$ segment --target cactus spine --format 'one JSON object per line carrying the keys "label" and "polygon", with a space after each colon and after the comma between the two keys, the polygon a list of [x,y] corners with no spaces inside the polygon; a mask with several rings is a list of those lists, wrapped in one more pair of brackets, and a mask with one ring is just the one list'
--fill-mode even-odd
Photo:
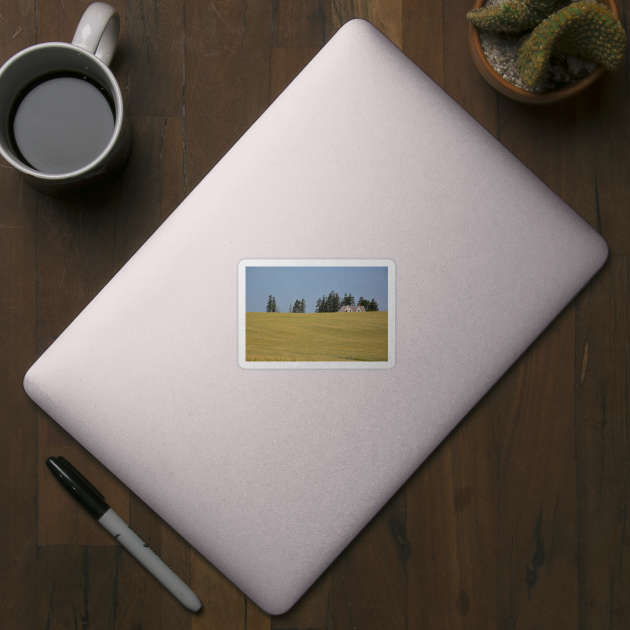
{"label": "cactus spine", "polygon": [[595,2],[586,0],[568,5],[541,22],[524,41],[519,50],[517,61],[517,68],[523,79],[528,85],[533,85],[542,79],[547,69],[550,58],[555,53],[564,53],[598,63],[610,70],[616,69],[620,64],[624,55],[627,41],[626,34],[614,14],[607,8]]}
{"label": "cactus spine", "polygon": [[480,29],[499,32],[514,33],[532,29],[552,13],[561,7],[567,4],[568,0],[508,0],[502,3],[468,11],[467,18]]}

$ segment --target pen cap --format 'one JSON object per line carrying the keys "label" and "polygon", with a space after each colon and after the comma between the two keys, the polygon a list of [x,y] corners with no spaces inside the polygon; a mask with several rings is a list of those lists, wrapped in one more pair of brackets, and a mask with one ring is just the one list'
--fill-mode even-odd
{"label": "pen cap", "polygon": [[94,518],[98,519],[109,509],[109,505],[105,502],[104,497],[74,466],[63,457],[49,457],[45,463],[51,471],[60,482],[72,495]]}

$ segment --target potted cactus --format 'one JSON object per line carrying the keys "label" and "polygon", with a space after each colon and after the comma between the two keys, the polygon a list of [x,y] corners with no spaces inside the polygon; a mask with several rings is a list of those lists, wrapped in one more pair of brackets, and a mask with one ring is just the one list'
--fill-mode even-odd
{"label": "potted cactus", "polygon": [[[618,19],[614,0],[604,0],[606,5],[590,0],[582,0],[569,4],[564,0],[487,0],[477,0],[475,8],[466,15],[469,21],[469,40],[473,59],[482,76],[498,91],[516,100],[541,103],[559,100],[583,90],[599,78],[604,71],[618,69],[624,57],[627,43],[626,35]],[[490,42],[512,50],[511,60],[498,63],[493,57]]]}

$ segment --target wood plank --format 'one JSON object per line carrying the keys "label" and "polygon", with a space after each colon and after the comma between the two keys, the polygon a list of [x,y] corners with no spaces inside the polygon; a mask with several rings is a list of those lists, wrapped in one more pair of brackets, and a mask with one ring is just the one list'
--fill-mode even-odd
{"label": "wood plank", "polygon": [[333,628],[332,621],[332,609],[331,604],[332,592],[333,572],[330,568],[318,579],[288,612],[271,617],[271,630],[322,629]]}
{"label": "wood plank", "polygon": [[120,197],[121,181],[117,180],[105,193],[68,200],[62,200],[40,195],[37,200],[38,234],[37,246],[38,252],[37,341],[38,354],[44,352],[50,345],[102,288],[112,275],[111,251],[114,238],[116,207]]}
{"label": "wood plank", "polygon": [[132,117],[134,136],[134,146],[121,182],[121,189],[115,210],[115,232],[109,249],[113,253],[111,275],[122,267],[177,207],[184,197],[182,119],[177,117]]}
{"label": "wood plank", "polygon": [[402,35],[402,50],[411,59],[440,86],[444,88],[444,72],[443,43],[444,28],[443,19],[443,4],[441,0],[403,0],[402,11],[402,20],[403,24]]}
{"label": "wood plank", "polygon": [[630,261],[628,256],[613,255],[598,276],[580,296],[576,306],[576,350],[575,365],[576,397],[576,419],[579,558],[579,617],[581,629],[630,627],[630,568],[626,559],[630,550],[630,528],[626,527],[630,500],[630,436],[628,431],[630,376],[628,361],[630,354]]}
{"label": "wood plank", "polygon": [[185,197],[184,180],[184,154],[183,121],[181,117],[165,119],[158,151],[159,163],[159,203],[155,202],[159,209],[159,215],[157,219],[160,225],[178,207]]}
{"label": "wood plank", "polygon": [[351,630],[355,628],[386,628],[390,630],[406,629],[407,620],[406,570],[410,547],[406,532],[406,490],[404,486],[389,502],[342,553],[332,566],[332,627],[336,630]]}
{"label": "wood plank", "polygon": [[[585,135],[580,127],[584,127],[588,133],[582,146],[584,152],[588,151],[593,167],[592,176],[595,199],[590,205],[591,215],[587,218],[602,234],[607,241],[611,252],[619,254],[630,254],[630,214],[627,210],[630,206],[630,179],[628,175],[630,164],[627,148],[630,144],[630,119],[628,105],[630,101],[630,65],[626,62],[618,72],[605,74],[591,90],[589,96],[593,104],[580,126],[573,130]],[[625,16],[630,15],[630,4],[626,1],[617,5],[625,8]],[[574,167],[572,162],[567,166]],[[579,180],[574,178],[575,184]]]}
{"label": "wood plank", "polygon": [[128,3],[126,10],[126,37],[128,44],[125,51],[128,111],[130,116],[181,116],[183,107],[183,0],[138,0]]}
{"label": "wood plank", "polygon": [[321,47],[275,47],[270,49],[270,100],[274,101],[290,83],[296,77],[321,49]]}
{"label": "wood plank", "polygon": [[419,630],[423,628],[474,628],[493,627],[488,621],[496,618],[496,560],[498,479],[498,425],[500,388],[495,386],[455,429],[412,477],[407,485],[407,529],[411,553],[407,566],[408,630]]}
{"label": "wood plank", "polygon": [[575,525],[577,516],[575,442],[575,387],[574,383],[575,341],[574,308],[572,304],[551,325],[500,382],[501,395],[499,435],[499,476],[497,590],[498,601],[497,622],[500,627],[553,629],[561,627],[574,628],[578,626],[577,533]]}
{"label": "wood plank", "polygon": [[[27,630],[36,627],[33,586],[36,579],[36,546],[37,524],[36,499],[37,487],[36,408],[25,395],[21,385],[24,374],[36,358],[35,327],[36,279],[36,251],[35,244],[36,222],[36,192],[22,180],[16,171],[0,158],[0,289],[0,444],[5,446],[0,467],[0,500],[2,515],[0,519],[0,592],[0,619],[16,630]],[[36,40],[33,2],[21,1],[2,4],[0,26],[0,65],[25,46],[34,44]]]}
{"label": "wood plank", "polygon": [[2,20],[0,20],[0,64],[4,64],[9,58],[24,48],[37,43],[36,35],[34,3],[30,0],[17,0],[12,2],[4,2],[2,6]]}
{"label": "wood plank", "polygon": [[193,548],[191,563],[191,588],[197,593],[203,604],[202,610],[192,618],[192,630],[247,630],[247,610],[251,605],[240,590]]}
{"label": "wood plank", "polygon": [[[499,140],[530,169],[597,229],[595,163],[591,143],[592,132],[585,123],[588,117],[597,114],[587,94],[575,99],[545,107],[542,111],[534,106],[515,102],[503,97],[499,99],[498,119],[499,123]],[[523,133],[528,135],[527,142],[523,142]]]}
{"label": "wood plank", "polygon": [[32,626],[49,630],[65,630],[78,627],[99,630],[111,630],[114,626],[117,593],[116,570],[116,547],[94,547],[71,545],[66,546],[43,547],[38,550],[38,571],[36,584],[33,589],[37,596],[34,607],[38,622]]}
{"label": "wood plank", "polygon": [[[566,412],[573,397],[566,383],[562,383],[561,392],[566,401],[555,413],[544,412],[531,418],[531,431],[538,439],[519,433],[514,442],[535,454],[532,481],[512,479],[515,470],[501,468],[501,488],[510,488],[510,499],[502,492],[499,510],[501,514],[499,548],[499,567],[508,559],[519,562],[518,572],[512,567],[499,582],[500,620],[506,619],[515,627],[526,626],[536,620],[538,627],[552,627],[556,624],[577,625],[581,611],[577,607],[578,588],[576,516],[578,499],[572,496],[576,469],[574,452],[575,430],[570,427]],[[599,118],[596,92],[592,92],[542,109],[499,98],[499,139],[556,192],[596,227],[602,228],[597,196],[597,152],[593,150],[593,133],[605,123]],[[573,374],[569,365],[569,338],[566,339],[564,367],[558,366],[553,373]],[[550,437],[548,428],[539,422],[546,414],[556,430]],[[544,381],[553,376],[551,366],[548,377],[536,376],[534,380]],[[561,546],[554,551],[548,549],[548,544]],[[521,483],[526,484],[520,493],[517,488]],[[552,400],[552,392],[548,389],[547,397]],[[555,566],[546,564],[551,557]],[[515,514],[512,505],[519,506]],[[547,435],[545,444],[540,438]]]}
{"label": "wood plank", "polygon": [[[515,103],[501,97],[499,101],[499,139],[543,180],[596,228],[604,232],[605,216],[618,217],[614,202],[615,195],[626,196],[627,182],[618,171],[615,183],[609,176],[612,157],[616,164],[619,157],[610,152],[601,132],[609,127],[602,113],[602,94],[594,89],[568,101],[541,108]],[[578,576],[575,553],[583,554],[581,541],[575,551],[573,546],[577,545],[573,512],[572,498],[568,496],[575,464],[569,460],[568,446],[562,446],[567,468],[562,482],[557,482],[561,506],[565,508],[565,517],[555,519],[565,531],[563,553],[553,555],[557,564],[554,590],[555,600],[545,602],[540,596],[541,589],[524,604],[525,594],[521,575],[521,607],[514,612],[511,589],[503,588],[501,602],[514,620],[541,619],[545,609],[545,618],[552,625],[554,614],[560,623],[559,603],[563,598],[567,607],[567,619],[573,619],[577,625],[578,613],[575,602]],[[547,528],[560,529],[549,520],[556,513],[550,496],[544,496],[546,506],[542,505],[537,519],[535,515],[536,506],[533,497],[526,517],[527,531],[519,527],[520,537],[529,536],[530,555],[526,576],[533,583],[539,574],[535,564],[550,554],[544,548],[554,531],[543,532],[547,522]],[[522,541],[511,544],[505,539],[500,543],[500,558],[510,556],[516,548],[523,555],[522,564],[526,559]],[[579,621],[583,623],[585,591],[583,577],[580,577]],[[608,98],[618,109],[620,101],[610,88]],[[622,139],[626,133],[626,124],[623,120],[617,130]],[[576,420],[579,434],[581,407],[578,401]],[[568,424],[564,429],[568,440],[572,440]],[[602,86],[615,78],[604,78]],[[531,549],[533,538],[536,542],[535,549]],[[583,499],[580,491],[576,501]],[[537,423],[532,430],[540,431]],[[548,457],[558,457],[550,451]],[[516,484],[507,480],[508,485]]]}
{"label": "wood plank", "polygon": [[190,583],[191,587],[199,597],[204,605],[201,611],[192,617],[192,630],[240,630],[271,630],[271,618],[246,596],[229,580],[222,574],[204,557],[198,551],[193,548],[191,552],[191,574]]}
{"label": "wood plank", "polygon": [[472,4],[469,0],[451,0],[443,4],[443,67],[444,77],[443,88],[478,121],[491,133],[497,137],[497,105],[498,93],[488,85],[478,72],[472,60],[468,45],[468,23],[465,16]]}
{"label": "wood plank", "polygon": [[11,621],[11,628],[22,629],[34,627],[31,586],[35,578],[37,519],[36,501],[37,487],[36,407],[27,397],[22,386],[23,376],[37,358],[35,338],[36,288],[36,252],[35,245],[36,223],[36,194],[4,160],[0,161],[0,293],[0,443],[4,445],[0,473],[0,495],[2,502],[0,521],[0,585],[3,595],[0,599],[0,618]]}
{"label": "wood plank", "polygon": [[330,37],[331,21],[331,4],[329,0],[272,0],[272,46],[293,47],[306,47],[321,46],[327,42]]}
{"label": "wood plank", "polygon": [[245,630],[271,630],[270,616],[249,599],[250,598],[245,597],[246,617],[245,626]]}
{"label": "wood plank", "polygon": [[[630,204],[630,182],[626,176],[628,165],[627,153],[622,148],[630,139],[630,122],[623,110],[630,96],[621,74],[603,76],[597,87],[566,101],[541,107],[514,102],[504,97],[499,97],[499,140],[607,239],[612,253],[628,253],[630,240],[630,223],[626,213],[618,211]],[[528,136],[527,142],[522,141],[525,132]],[[607,121],[617,121],[611,126]]]}
{"label": "wood plank", "polygon": [[186,191],[191,191],[269,105],[269,47],[271,43],[271,13],[268,2],[257,0],[237,4],[231,0],[221,0],[211,3],[199,2],[185,8],[185,123]]}
{"label": "wood plank", "polygon": [[402,50],[403,24],[403,0],[332,0],[332,30],[333,34],[344,24],[351,19],[356,18],[366,19],[382,32],[397,46]]}

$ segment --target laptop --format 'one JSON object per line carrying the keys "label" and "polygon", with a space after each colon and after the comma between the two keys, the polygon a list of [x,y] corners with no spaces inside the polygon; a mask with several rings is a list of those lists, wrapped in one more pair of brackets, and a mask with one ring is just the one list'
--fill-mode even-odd
{"label": "laptop", "polygon": [[28,371],[23,384],[30,397],[266,612],[278,615],[291,607],[447,435],[604,264],[609,250],[603,238],[367,21],[354,20],[346,24]]}

